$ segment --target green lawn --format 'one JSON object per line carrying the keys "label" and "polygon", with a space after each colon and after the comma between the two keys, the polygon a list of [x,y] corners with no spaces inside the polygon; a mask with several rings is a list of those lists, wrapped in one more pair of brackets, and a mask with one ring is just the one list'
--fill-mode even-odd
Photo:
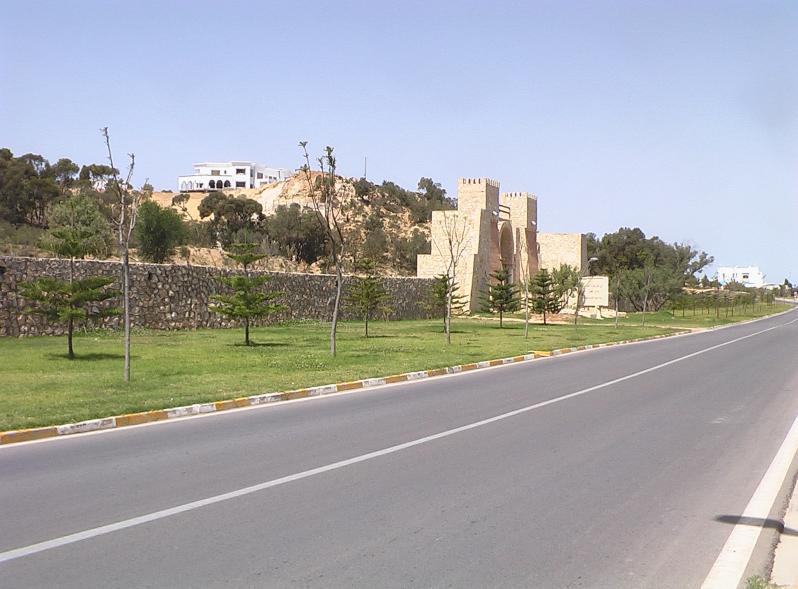
{"label": "green lawn", "polygon": [[[679,328],[710,328],[727,324],[759,318],[786,311],[795,305],[780,303],[776,303],[772,305],[764,305],[758,304],[754,310],[749,305],[744,312],[742,306],[735,307],[732,315],[732,310],[721,307],[717,316],[714,307],[710,313],[697,307],[694,313],[692,309],[672,311],[668,310],[662,310],[655,312],[646,312],[645,317],[645,325]],[[641,327],[643,320],[643,313],[633,312],[619,318],[618,325],[628,327]],[[608,318],[599,320],[583,317],[579,317],[579,325],[606,326],[615,324],[614,318]],[[523,319],[523,312],[515,312],[505,315],[509,324]],[[568,324],[573,322],[573,313],[555,316],[556,325],[564,318]],[[498,317],[493,317],[478,313],[475,317],[498,321]],[[529,320],[540,321],[540,316],[532,316]]]}
{"label": "green lawn", "polygon": [[462,320],[453,323],[453,343],[447,347],[439,322],[423,321],[374,322],[370,326],[371,338],[363,338],[361,323],[342,323],[339,328],[338,357],[328,355],[328,324],[296,323],[252,330],[256,347],[244,347],[242,330],[146,331],[133,334],[132,382],[127,386],[122,380],[122,339],[118,332],[95,332],[75,337],[76,360],[67,360],[65,337],[0,338],[0,431],[71,422],[123,413],[175,406],[433,368],[521,354],[533,350],[546,350],[667,333],[666,328],[629,326],[616,330],[610,325],[580,326],[578,330],[569,325],[531,326],[529,339],[523,339],[523,324],[508,324],[502,330],[492,321]]}
{"label": "green lawn", "polygon": [[[788,310],[794,305],[779,303],[769,306],[757,304],[755,309],[747,306],[744,313],[742,305],[734,308],[733,315],[731,309],[719,308],[719,317],[714,309],[710,309],[709,313],[704,309],[697,308],[695,312],[691,309],[671,311],[662,310],[654,313],[646,313],[645,323],[662,326],[701,328],[708,328],[758,318]],[[626,326],[638,326],[642,324],[642,313],[630,313],[625,317],[619,318],[619,324]],[[602,320],[586,320],[589,324],[600,325],[614,324],[614,319],[606,319]]]}

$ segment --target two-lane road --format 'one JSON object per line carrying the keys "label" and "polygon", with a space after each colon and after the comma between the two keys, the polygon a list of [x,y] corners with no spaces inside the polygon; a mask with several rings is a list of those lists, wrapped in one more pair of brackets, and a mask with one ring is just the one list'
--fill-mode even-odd
{"label": "two-lane road", "polygon": [[[798,311],[765,320],[706,333],[596,351],[348,394],[62,439],[0,448],[0,587],[516,587],[683,588],[700,587],[798,415]],[[773,531],[765,528],[748,571],[765,566]],[[787,490],[784,486],[773,510],[776,515]]]}

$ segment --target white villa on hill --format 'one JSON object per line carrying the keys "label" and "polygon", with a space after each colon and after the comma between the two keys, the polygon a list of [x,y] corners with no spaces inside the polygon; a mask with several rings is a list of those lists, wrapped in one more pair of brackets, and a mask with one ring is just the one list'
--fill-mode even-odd
{"label": "white villa on hill", "polygon": [[730,266],[728,267],[719,267],[717,278],[720,284],[724,285],[732,281],[740,283],[747,287],[760,288],[765,286],[765,276],[761,271],[758,266]]}
{"label": "white villa on hill", "polygon": [[293,175],[291,170],[278,168],[274,168],[248,161],[231,161],[227,162],[207,162],[194,164],[194,174],[178,177],[178,190],[183,192],[243,188],[257,188],[262,185],[284,180]]}

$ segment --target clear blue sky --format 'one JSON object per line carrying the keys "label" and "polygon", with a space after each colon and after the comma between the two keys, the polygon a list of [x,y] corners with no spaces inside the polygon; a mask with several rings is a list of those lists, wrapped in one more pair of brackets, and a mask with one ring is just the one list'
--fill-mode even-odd
{"label": "clear blue sky", "polygon": [[104,160],[99,127],[109,126],[117,153],[136,152],[138,184],[148,177],[157,188],[175,188],[175,178],[202,160],[250,159],[278,166],[299,166],[298,140],[307,139],[316,153],[329,143],[336,148],[342,173],[360,176],[366,154],[370,180],[390,179],[412,189],[420,176],[431,176],[453,193],[457,176],[487,176],[500,180],[503,191],[531,191],[539,196],[539,229],[604,233],[622,226],[638,226],[669,241],[688,241],[714,255],[719,264],[759,264],[770,280],[798,279],[798,1],[724,1],[380,2],[34,2],[3,2],[0,42],[0,144],[19,154],[36,151],[53,161],[64,155],[82,163]]}

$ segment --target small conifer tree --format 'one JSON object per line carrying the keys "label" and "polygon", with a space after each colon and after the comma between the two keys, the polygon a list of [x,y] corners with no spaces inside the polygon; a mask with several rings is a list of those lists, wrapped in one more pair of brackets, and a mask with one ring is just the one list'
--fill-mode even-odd
{"label": "small conifer tree", "polygon": [[251,345],[250,334],[250,324],[253,319],[261,318],[285,310],[285,306],[275,302],[283,293],[275,291],[264,291],[263,286],[272,279],[266,275],[250,276],[248,267],[255,262],[264,258],[266,254],[258,253],[256,244],[250,243],[237,243],[231,245],[226,255],[243,266],[245,274],[220,277],[219,282],[229,288],[233,292],[229,294],[218,294],[211,297],[210,309],[215,312],[229,317],[243,321],[245,333],[245,345]]}
{"label": "small conifer tree", "polygon": [[509,269],[502,268],[489,275],[496,282],[489,285],[488,290],[481,300],[482,306],[482,310],[491,314],[498,313],[500,321],[500,328],[503,327],[503,313],[515,311],[519,308],[518,289],[516,285],[510,281]]}
{"label": "small conifer tree", "polygon": [[84,195],[79,195],[68,198],[54,205],[48,215],[49,231],[42,239],[40,244],[42,248],[52,252],[59,256],[69,259],[69,278],[74,279],[74,259],[84,259],[87,255],[97,254],[105,251],[109,248],[110,240],[110,228],[97,203],[89,197]]}
{"label": "small conifer tree", "polygon": [[370,319],[375,312],[386,309],[390,298],[389,294],[382,285],[379,278],[376,274],[375,264],[370,259],[364,259],[360,264],[364,276],[355,277],[347,295],[346,301],[349,308],[365,321],[365,337],[369,337],[368,327]]}
{"label": "small conifer tree", "polygon": [[447,312],[447,305],[449,293],[449,289],[451,289],[451,309],[452,315],[462,314],[464,307],[464,297],[459,294],[459,284],[444,273],[434,276],[430,290],[428,300],[425,304],[426,309],[431,313],[436,314],[440,313],[442,318],[445,330],[446,326]]}
{"label": "small conifer tree", "polygon": [[41,247],[69,260],[69,271],[67,281],[48,276],[20,285],[23,296],[37,304],[25,308],[25,312],[41,315],[53,322],[62,322],[66,324],[68,355],[69,359],[74,359],[73,336],[75,323],[89,318],[116,315],[120,310],[113,308],[104,308],[97,310],[93,303],[101,302],[118,295],[117,291],[106,288],[115,280],[107,277],[98,277],[75,280],[75,260],[101,252],[108,247],[110,236],[109,227],[96,202],[87,196],[79,195],[62,201],[53,206],[48,215],[49,231],[41,240]]}
{"label": "small conifer tree", "polygon": [[34,302],[35,306],[25,307],[27,313],[41,315],[53,322],[67,323],[68,359],[74,359],[73,340],[73,327],[76,322],[92,318],[98,318],[119,315],[120,309],[111,307],[97,307],[96,304],[118,296],[120,291],[106,288],[115,281],[113,277],[96,276],[67,281],[51,277],[43,277],[20,285],[21,294],[27,299]]}
{"label": "small conifer tree", "polygon": [[561,295],[553,281],[551,274],[545,268],[538,271],[533,277],[530,282],[530,291],[532,295],[532,307],[535,312],[543,315],[543,320],[545,326],[547,323],[547,313],[556,313],[559,309]]}

